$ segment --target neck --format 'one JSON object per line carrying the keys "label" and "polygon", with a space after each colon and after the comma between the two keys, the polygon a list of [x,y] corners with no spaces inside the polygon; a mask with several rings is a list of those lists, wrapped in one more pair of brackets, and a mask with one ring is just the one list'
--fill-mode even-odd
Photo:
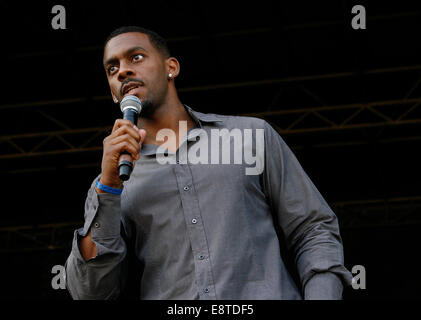
{"label": "neck", "polygon": [[[161,141],[157,141],[156,139],[158,131],[162,129],[169,129],[173,131],[176,135],[178,142],[184,137],[179,137],[179,121],[187,121],[187,130],[191,129],[195,125],[194,121],[187,112],[182,104],[177,97],[158,107],[150,118],[139,118],[139,127],[145,129],[147,134],[143,143],[146,144],[154,144],[159,145],[165,142]],[[179,144],[177,142],[174,149],[177,149]]]}

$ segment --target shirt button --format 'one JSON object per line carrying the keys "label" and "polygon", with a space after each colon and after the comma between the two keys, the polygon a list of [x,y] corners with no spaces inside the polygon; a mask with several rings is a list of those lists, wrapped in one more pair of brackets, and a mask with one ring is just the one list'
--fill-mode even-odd
{"label": "shirt button", "polygon": [[176,163],[179,164],[179,160],[176,160]]}
{"label": "shirt button", "polygon": [[200,260],[204,260],[205,258],[205,256],[204,255],[200,255],[199,258]]}
{"label": "shirt button", "polygon": [[189,186],[184,186],[184,191],[188,191],[190,189]]}
{"label": "shirt button", "polygon": [[207,288],[205,288],[204,291],[205,293],[209,293],[209,289]]}
{"label": "shirt button", "polygon": [[197,222],[197,220],[193,218],[192,221],[191,219],[192,224],[196,224]]}
{"label": "shirt button", "polygon": [[95,228],[99,228],[100,226],[101,225],[97,222],[95,222],[94,225]]}

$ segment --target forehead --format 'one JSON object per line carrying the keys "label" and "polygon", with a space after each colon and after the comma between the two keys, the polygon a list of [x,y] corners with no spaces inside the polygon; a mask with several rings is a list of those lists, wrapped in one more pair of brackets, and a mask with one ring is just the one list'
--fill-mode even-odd
{"label": "forehead", "polygon": [[116,36],[109,40],[106,45],[104,49],[104,61],[109,57],[119,56],[124,54],[124,52],[131,48],[136,47],[141,47],[150,52],[155,52],[156,50],[151,43],[148,36],[145,34],[137,32],[127,32],[129,33],[124,33]]}

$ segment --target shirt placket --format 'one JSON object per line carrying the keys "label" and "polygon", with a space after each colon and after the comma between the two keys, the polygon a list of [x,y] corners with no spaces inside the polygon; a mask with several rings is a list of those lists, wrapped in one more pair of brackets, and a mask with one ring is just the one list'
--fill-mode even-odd
{"label": "shirt placket", "polygon": [[[187,161],[181,161],[180,157],[184,157],[188,155],[179,153],[180,164],[174,165],[174,172],[176,177],[184,215],[193,255],[195,268],[196,281],[201,299],[216,299],[214,282],[212,275],[212,270],[209,253],[209,248],[198,202],[198,198],[196,192],[193,181],[193,177]],[[193,133],[188,135],[188,139],[193,138],[199,134]],[[180,145],[187,142],[186,138]]]}

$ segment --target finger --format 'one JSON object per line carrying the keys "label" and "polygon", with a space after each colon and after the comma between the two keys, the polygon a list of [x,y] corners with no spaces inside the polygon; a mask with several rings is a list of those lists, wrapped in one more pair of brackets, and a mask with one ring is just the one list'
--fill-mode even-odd
{"label": "finger", "polygon": [[124,125],[120,127],[115,131],[111,134],[112,138],[126,134],[128,134],[134,139],[139,142],[141,137],[138,131],[139,130],[134,129],[133,123],[129,125]]}
{"label": "finger", "polygon": [[133,126],[133,124],[130,120],[124,119],[117,119],[114,124],[112,131],[113,132],[120,128],[121,127],[125,125],[129,126]]}
{"label": "finger", "polygon": [[132,157],[133,159],[137,159],[139,155],[137,148],[136,148],[128,142],[127,141],[123,141],[115,145],[114,146],[114,152],[118,153],[116,154],[120,154],[124,151],[128,152]]}
{"label": "finger", "polygon": [[142,129],[138,129],[138,130],[140,137],[140,143],[142,144],[146,137],[146,130]]}
{"label": "finger", "polygon": [[109,142],[113,145],[116,145],[124,141],[126,141],[128,142],[135,148],[137,155],[139,154],[141,146],[138,141],[137,141],[132,137],[128,134],[124,134],[126,135],[123,135],[116,137]]}

